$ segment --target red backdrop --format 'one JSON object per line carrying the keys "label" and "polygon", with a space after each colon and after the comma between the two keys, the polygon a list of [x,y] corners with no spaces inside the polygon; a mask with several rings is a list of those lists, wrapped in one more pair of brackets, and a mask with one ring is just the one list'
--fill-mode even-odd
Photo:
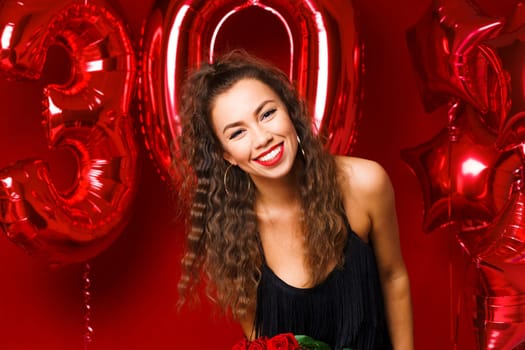
{"label": "red backdrop", "polygon": [[[465,276],[463,257],[453,235],[425,235],[422,230],[422,194],[417,180],[400,157],[400,150],[428,140],[447,121],[424,114],[405,40],[406,29],[418,20],[429,5],[431,1],[411,0],[392,1],[378,0],[355,0],[354,4],[360,23],[360,34],[365,46],[365,63],[363,116],[358,126],[354,155],[373,159],[382,164],[390,174],[396,191],[402,248],[411,280],[414,315],[416,349],[452,349],[456,333],[457,297]],[[142,175],[130,223],[114,244],[92,260],[92,314],[94,330],[93,342],[88,348],[93,350],[114,349],[227,349],[242,336],[240,329],[234,322],[225,319],[207,302],[178,312],[175,307],[183,227],[174,217],[175,208],[167,187],[160,179],[143,146],[141,145]],[[16,350],[35,349],[71,350],[82,347],[82,265],[72,265],[52,271],[44,262],[30,256],[0,235],[0,349]],[[0,168],[17,159],[39,156],[50,161],[52,177],[68,182],[68,155],[46,152],[46,142],[40,123],[42,82],[7,82],[0,78]],[[135,40],[152,2],[133,1],[133,5],[122,0],[113,4],[129,25]],[[468,319],[460,315],[460,349],[473,349]],[[61,70],[50,62],[50,71]]]}

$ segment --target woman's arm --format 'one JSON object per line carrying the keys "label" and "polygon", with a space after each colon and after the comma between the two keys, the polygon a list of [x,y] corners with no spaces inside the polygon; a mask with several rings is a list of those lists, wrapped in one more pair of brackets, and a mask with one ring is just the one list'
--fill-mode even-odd
{"label": "woman's arm", "polygon": [[[413,326],[409,279],[402,255],[400,247],[397,217],[395,207],[394,191],[390,180],[384,169],[377,162],[356,158],[350,160],[346,161],[350,167],[350,173],[346,172],[348,177],[348,195],[351,199],[350,205],[361,207],[357,215],[362,214],[362,220],[367,222],[365,226],[368,227],[368,240],[372,241],[377,261],[380,279],[384,297],[388,325],[394,349],[399,350],[413,350]],[[353,207],[349,207],[350,212]]]}

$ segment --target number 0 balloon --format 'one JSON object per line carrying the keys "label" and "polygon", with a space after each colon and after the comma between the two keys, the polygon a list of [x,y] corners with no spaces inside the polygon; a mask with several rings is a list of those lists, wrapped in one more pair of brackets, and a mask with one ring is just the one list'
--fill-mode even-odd
{"label": "number 0 balloon", "polygon": [[177,150],[176,138],[179,132],[177,114],[179,87],[189,69],[196,67],[202,61],[212,61],[217,52],[216,41],[222,27],[234,14],[241,15],[248,9],[257,8],[276,16],[285,29],[288,36],[289,50],[278,54],[290,58],[289,75],[305,98],[314,104],[310,107],[315,117],[312,122],[325,141],[325,147],[335,154],[349,154],[355,137],[355,130],[361,107],[362,48],[359,40],[351,1],[294,0],[290,1],[265,0],[259,1],[223,0],[219,1],[190,0],[186,1],[157,1],[144,29],[141,51],[141,74],[140,91],[142,127],[151,156],[156,162],[163,178],[178,177],[170,171],[173,160],[171,150]]}

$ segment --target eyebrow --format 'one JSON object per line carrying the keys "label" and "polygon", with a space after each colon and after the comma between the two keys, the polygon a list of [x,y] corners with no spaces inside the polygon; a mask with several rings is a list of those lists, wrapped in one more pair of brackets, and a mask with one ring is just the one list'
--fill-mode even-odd
{"label": "eyebrow", "polygon": [[[267,103],[273,102],[275,100],[269,99],[267,100],[265,100],[257,106],[257,107],[254,111],[253,115],[258,115]],[[242,122],[238,121],[231,123],[226,125],[223,129],[223,134],[225,133],[228,128],[236,127],[242,124]]]}

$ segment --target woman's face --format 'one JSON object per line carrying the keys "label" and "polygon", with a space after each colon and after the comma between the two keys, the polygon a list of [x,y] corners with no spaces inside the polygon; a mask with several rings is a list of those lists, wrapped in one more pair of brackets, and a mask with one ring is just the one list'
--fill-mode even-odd
{"label": "woman's face", "polygon": [[251,176],[254,181],[260,178],[281,178],[289,174],[294,162],[298,146],[297,135],[288,113],[287,108],[277,94],[267,85],[256,79],[242,79],[236,83],[228,90],[217,96],[212,107],[212,121],[215,132],[223,147],[225,159],[232,164],[238,166]]}

